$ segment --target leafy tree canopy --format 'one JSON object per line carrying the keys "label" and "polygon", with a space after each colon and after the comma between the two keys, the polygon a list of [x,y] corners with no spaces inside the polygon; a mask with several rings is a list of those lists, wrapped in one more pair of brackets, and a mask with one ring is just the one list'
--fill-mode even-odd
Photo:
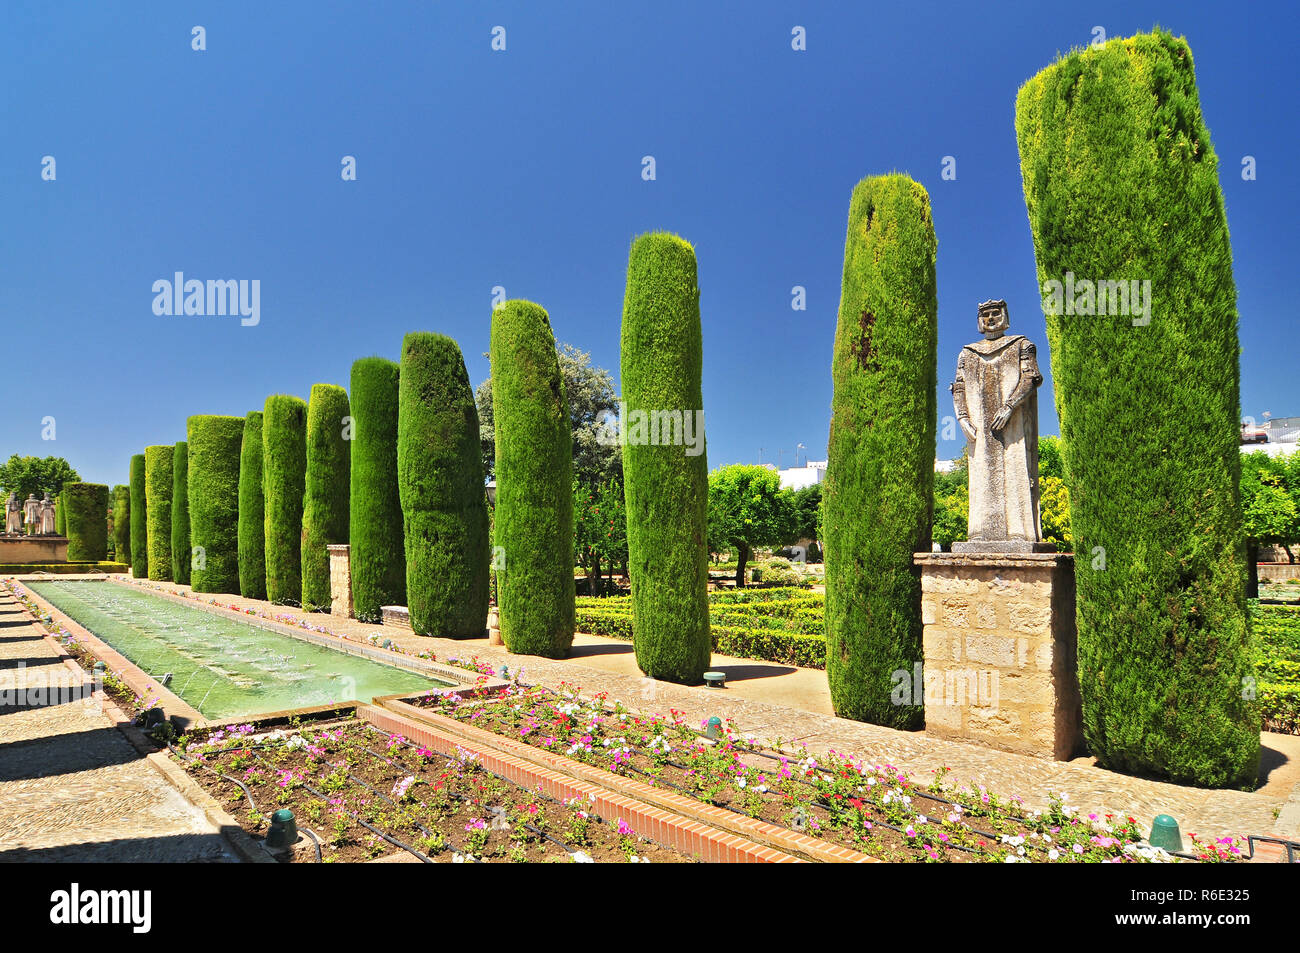
{"label": "leafy tree canopy", "polygon": [[40,499],[46,491],[53,497],[59,494],[65,483],[81,482],[81,477],[64,458],[51,456],[42,458],[14,454],[0,468],[0,490],[6,498],[11,491],[16,492],[19,499],[24,500],[33,493]]}

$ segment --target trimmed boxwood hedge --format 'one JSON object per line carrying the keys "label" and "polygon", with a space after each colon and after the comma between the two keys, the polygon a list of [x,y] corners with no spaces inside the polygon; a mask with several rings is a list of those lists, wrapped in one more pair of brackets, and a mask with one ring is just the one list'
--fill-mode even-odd
{"label": "trimmed boxwood hedge", "polygon": [[485,633],[489,593],[489,553],[488,520],[477,411],[460,348],[453,339],[436,333],[413,332],[406,335],[402,345],[399,390],[398,448],[398,480],[404,523],[407,582],[407,602],[412,628],[418,633],[452,638],[479,637]]}
{"label": "trimmed boxwood hedge", "polygon": [[174,447],[170,445],[145,447],[145,476],[147,519],[148,579],[156,581],[170,581],[172,577],[171,548],[171,531]]}
{"label": "trimmed boxwood hedge", "polygon": [[350,429],[348,396],[345,389],[336,385],[318,383],[312,386],[307,410],[305,491],[301,535],[301,605],[309,611],[329,611],[331,602],[328,544],[348,543],[350,458],[350,440],[345,438],[345,428]]}
{"label": "trimmed boxwood hedge", "polygon": [[267,398],[263,412],[263,459],[264,528],[267,598],[273,603],[298,605],[302,593],[301,568],[301,534],[306,465],[306,401],[291,395],[272,395]]}
{"label": "trimmed boxwood hedge", "polygon": [[189,478],[188,483],[191,544],[193,548],[192,589],[196,592],[234,593],[239,591],[238,547],[240,451],[245,418],[222,415],[194,415],[187,420]]}
{"label": "trimmed boxwood hedge", "polygon": [[1018,91],[1016,125],[1024,190],[1047,319],[1076,559],[1078,659],[1084,734],[1090,750],[1104,767],[1204,786],[1254,786],[1260,761],[1259,709],[1243,686],[1251,673],[1245,586],[1247,566],[1240,500],[1238,317],[1228,228],[1214,150],[1202,116],[1190,48],[1184,40],[1159,30],[1071,53],[1033,77]]}
{"label": "trimmed boxwood hedge", "polygon": [[188,458],[186,441],[175,443],[173,458],[173,479],[171,537],[171,563],[173,581],[189,586],[191,579],[191,561],[190,522],[188,503]]}
{"label": "trimmed boxwood hedge", "polygon": [[107,554],[108,529],[107,518],[109,495],[109,488],[103,484],[79,483],[64,483],[62,493],[64,498],[68,540],[67,559],[71,562],[98,562],[106,560]]}
{"label": "trimmed boxwood hedge", "polygon": [[832,361],[833,395],[824,498],[827,670],[832,703],[837,716],[903,729],[919,728],[924,714],[921,705],[894,705],[891,698],[894,671],[910,671],[923,658],[920,580],[912,554],[930,550],[936,410],[937,299],[935,269],[937,246],[928,195],[923,187],[903,174],[864,178],[854,189],[850,201],[842,290]]}
{"label": "trimmed boxwood hedge", "polygon": [[702,341],[696,259],[692,245],[676,235],[661,232],[638,236],[630,249],[621,333],[621,375],[626,419],[621,421],[629,567],[637,628],[635,657],[641,670],[650,677],[689,684],[699,683],[711,659],[707,594],[707,516],[708,474],[702,434],[699,454],[690,456],[684,443],[651,443],[634,433],[636,415],[669,414],[689,415],[693,424],[702,408]]}
{"label": "trimmed boxwood hedge", "polygon": [[397,461],[398,413],[400,364],[378,357],[366,357],[353,362],[350,381],[353,433],[350,462],[349,560],[354,615],[366,622],[380,622],[383,605],[406,605],[406,573],[402,512],[398,484]]}
{"label": "trimmed boxwood hedge", "polygon": [[572,436],[569,408],[547,311],[530,301],[512,300],[492,311],[490,350],[497,492],[495,501],[494,544],[504,556],[497,568],[501,635],[509,652],[555,658],[567,657],[574,633],[574,550]]}
{"label": "trimmed boxwood hedge", "polygon": [[147,515],[147,502],[145,472],[146,468],[144,453],[131,456],[129,474],[130,498],[130,543],[131,569],[133,578],[146,578],[148,574]]}
{"label": "trimmed boxwood hedge", "polygon": [[246,598],[266,599],[266,577],[263,478],[263,415],[261,411],[252,411],[245,416],[241,442],[238,494],[238,562],[240,595]]}
{"label": "trimmed boxwood hedge", "polygon": [[114,537],[116,561],[129,566],[131,561],[130,506],[130,488],[126,485],[115,485],[112,490],[112,499],[114,519]]}
{"label": "trimmed boxwood hedge", "polygon": [[55,497],[55,533],[61,536],[66,536],[66,523],[63,508],[62,494]]}

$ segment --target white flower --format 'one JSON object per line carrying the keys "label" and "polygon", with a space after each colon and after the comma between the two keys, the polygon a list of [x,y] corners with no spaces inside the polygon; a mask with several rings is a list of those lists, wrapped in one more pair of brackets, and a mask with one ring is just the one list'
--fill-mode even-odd
{"label": "white flower", "polygon": [[1080,855],[1084,853],[1084,847],[1080,844],[1076,844],[1071,848],[1075,854]]}
{"label": "white flower", "polygon": [[1054,861],[1058,859],[1060,855],[1058,850],[1054,848],[1050,848],[1048,852],[1048,859]]}

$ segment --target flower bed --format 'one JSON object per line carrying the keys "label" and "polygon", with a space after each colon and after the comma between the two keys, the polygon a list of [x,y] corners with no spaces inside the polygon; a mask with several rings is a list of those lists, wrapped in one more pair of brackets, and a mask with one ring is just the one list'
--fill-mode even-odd
{"label": "flower bed", "polygon": [[598,818],[584,800],[563,803],[536,794],[485,771],[475,755],[458,748],[454,759],[409,743],[403,738],[354,722],[317,731],[279,732],[258,738],[252,725],[238,726],[200,738],[184,737],[173,755],[186,771],[236,817],[244,829],[256,837],[266,836],[271,812],[285,806],[293,811],[298,824],[318,836],[324,862],[372,860],[393,853],[412,853],[429,862],[683,862],[691,857],[642,839],[621,818]]}
{"label": "flower bed", "polygon": [[[889,764],[872,765],[840,754],[787,756],[740,738],[730,724],[714,740],[703,737],[678,714],[643,716],[567,687],[561,692],[513,686],[494,697],[469,701],[454,695],[422,697],[417,704],[467,724],[719,807],[891,861],[950,862],[1134,862],[1179,860],[1143,843],[1135,818],[1081,816],[1067,804],[1064,793],[1044,812],[1023,810],[1018,801],[985,790],[955,789],[939,779],[925,788]],[[1227,838],[1204,847],[1193,841],[1196,858],[1234,860],[1242,848],[1235,839]]]}

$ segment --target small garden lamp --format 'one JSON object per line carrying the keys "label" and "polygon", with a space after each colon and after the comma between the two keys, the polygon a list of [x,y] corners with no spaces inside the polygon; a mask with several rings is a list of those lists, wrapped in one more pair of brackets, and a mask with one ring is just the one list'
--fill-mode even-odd
{"label": "small garden lamp", "polygon": [[1178,823],[1174,818],[1166,814],[1161,814],[1154,819],[1149,840],[1151,845],[1169,852],[1176,852],[1184,850]]}
{"label": "small garden lamp", "polygon": [[722,724],[721,719],[717,716],[713,716],[708,719],[706,730],[706,738],[713,740],[718,740],[721,736],[721,728]]}
{"label": "small garden lamp", "polygon": [[283,850],[292,846],[299,839],[293,812],[285,807],[275,811],[272,815],[271,824],[266,837],[265,844],[268,849],[275,850]]}

